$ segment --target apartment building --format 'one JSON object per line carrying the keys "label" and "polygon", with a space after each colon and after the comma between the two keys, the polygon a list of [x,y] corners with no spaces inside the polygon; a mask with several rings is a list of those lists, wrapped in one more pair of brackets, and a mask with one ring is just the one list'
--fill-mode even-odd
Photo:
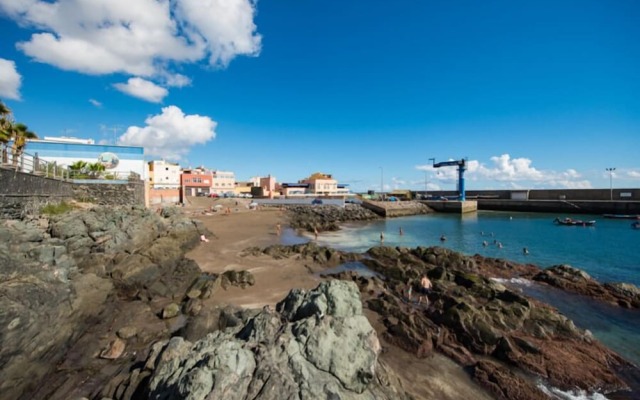
{"label": "apartment building", "polygon": [[148,175],[149,179],[148,192],[148,197],[149,205],[177,204],[180,200],[181,171],[179,164],[167,162],[163,160],[156,160],[148,163]]}
{"label": "apartment building", "polygon": [[228,171],[223,171],[215,170],[211,172],[211,181],[210,192],[222,195],[226,193],[235,191],[236,184],[235,173]]}
{"label": "apartment building", "polygon": [[188,197],[191,196],[205,195],[206,196],[212,193],[213,176],[211,171],[207,170],[202,167],[194,168],[183,169],[181,175],[181,186],[182,186],[184,195]]}

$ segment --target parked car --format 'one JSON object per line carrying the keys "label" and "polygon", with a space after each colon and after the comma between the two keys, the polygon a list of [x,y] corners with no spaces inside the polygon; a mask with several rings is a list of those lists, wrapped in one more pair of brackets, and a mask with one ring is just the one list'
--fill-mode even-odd
{"label": "parked car", "polygon": [[314,205],[319,205],[323,204],[323,201],[320,199],[314,199],[311,204]]}
{"label": "parked car", "polygon": [[203,192],[199,192],[195,195],[198,197],[202,197],[207,196],[207,194]]}
{"label": "parked car", "polygon": [[220,196],[216,193],[212,193],[208,195],[210,196],[208,197],[215,198],[219,197]]}

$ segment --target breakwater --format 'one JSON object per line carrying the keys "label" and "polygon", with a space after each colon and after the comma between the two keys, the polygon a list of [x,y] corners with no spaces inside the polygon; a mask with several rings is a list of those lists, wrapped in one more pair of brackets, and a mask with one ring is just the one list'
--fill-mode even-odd
{"label": "breakwater", "polygon": [[507,200],[480,199],[476,201],[480,210],[531,212],[565,213],[572,214],[640,214],[640,201],[618,201],[596,200]]}

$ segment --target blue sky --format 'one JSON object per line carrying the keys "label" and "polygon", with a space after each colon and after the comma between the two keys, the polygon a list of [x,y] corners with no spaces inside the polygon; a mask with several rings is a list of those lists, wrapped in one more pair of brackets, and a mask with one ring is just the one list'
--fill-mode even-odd
{"label": "blue sky", "polygon": [[431,169],[428,161],[468,158],[467,189],[535,188],[609,188],[608,167],[615,167],[613,187],[631,188],[640,186],[640,23],[640,1],[630,0],[610,2],[589,0],[520,2],[508,1],[413,1],[219,0],[203,5],[201,1],[111,0],[0,0],[0,97],[20,120],[41,136],[72,136],[144,147],[149,160],[163,157],[187,165],[235,171],[238,180],[270,173],[285,182],[297,181],[317,171],[328,173],[359,191],[381,187],[423,189],[426,179],[429,189],[455,189],[455,168]]}

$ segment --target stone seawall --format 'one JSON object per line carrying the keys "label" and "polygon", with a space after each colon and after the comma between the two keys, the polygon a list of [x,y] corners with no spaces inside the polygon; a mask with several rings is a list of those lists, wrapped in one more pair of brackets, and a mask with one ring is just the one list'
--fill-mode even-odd
{"label": "stone seawall", "polygon": [[54,204],[73,199],[73,192],[71,183],[35,175],[28,174],[9,169],[0,168],[0,219],[18,219],[27,214],[32,214],[44,206],[50,204]]}
{"label": "stone seawall", "polygon": [[87,183],[79,184],[77,183],[72,185],[74,199],[78,201],[94,203],[94,204],[114,206],[145,205],[144,181],[130,181],[120,183],[116,182],[112,183]]}
{"label": "stone seawall", "polygon": [[76,183],[52,179],[42,176],[19,172],[12,169],[0,168],[0,219],[21,219],[26,215],[37,214],[42,207],[52,204],[56,204],[73,200],[111,206],[145,206],[145,197],[144,182],[136,181],[105,183]]}

